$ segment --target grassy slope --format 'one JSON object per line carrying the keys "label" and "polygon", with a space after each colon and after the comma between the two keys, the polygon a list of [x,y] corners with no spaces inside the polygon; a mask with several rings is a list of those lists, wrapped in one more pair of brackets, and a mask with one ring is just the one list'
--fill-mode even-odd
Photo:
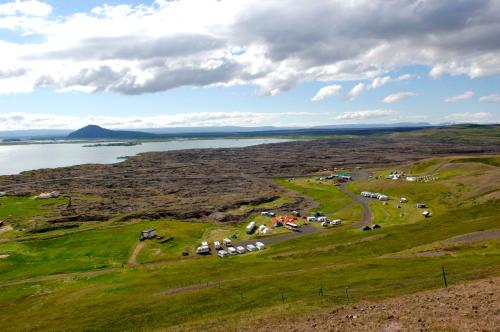
{"label": "grassy slope", "polygon": [[402,132],[388,133],[383,136],[397,139],[404,138],[422,138],[430,140],[445,140],[479,142],[500,142],[500,125],[470,125],[465,124],[461,125],[457,125],[446,127],[437,127],[416,131]]}
{"label": "grassy slope", "polygon": [[[193,329],[231,327],[240,319],[268,319],[286,314],[304,314],[311,310],[346,303],[345,287],[349,286],[352,301],[382,298],[441,286],[441,266],[445,266],[450,284],[499,273],[499,240],[486,241],[475,244],[456,244],[447,256],[395,258],[380,258],[446,239],[457,235],[500,227],[497,212],[500,208],[500,200],[480,201],[482,190],[473,201],[464,201],[475,190],[481,178],[498,172],[496,166],[489,165],[479,174],[474,174],[475,182],[467,182],[459,175],[428,183],[412,183],[377,180],[354,183],[351,187],[357,190],[377,190],[396,197],[403,195],[411,200],[407,205],[408,217],[401,219],[393,201],[386,206],[377,203],[374,213],[387,216],[380,222],[384,228],[375,231],[363,232],[346,225],[309,236],[273,245],[263,252],[221,260],[214,257],[167,260],[133,269],[127,268],[105,275],[2,287],[0,294],[1,317],[0,324],[6,330],[33,329],[129,329],[180,326]],[[122,264],[134,245],[136,233],[144,224],[133,224],[117,228],[121,233],[112,228],[95,231],[82,232],[77,240],[71,240],[72,234],[58,244],[79,244],[73,259],[78,259],[81,253],[95,251],[97,257],[102,256],[107,264],[116,261]],[[349,201],[334,186],[301,180],[297,182],[280,181],[281,184],[315,198],[324,212],[334,214]],[[165,250],[164,256],[176,257],[179,249],[191,242],[196,246],[197,236],[206,237],[214,229],[197,229],[204,225],[167,224],[162,231],[175,233],[180,245]],[[418,213],[412,214],[416,200],[425,201],[433,212],[433,217],[423,221]],[[124,239],[113,251],[98,239],[118,236]],[[155,259],[156,244],[149,244],[142,256],[145,261]],[[62,266],[68,263],[68,259],[56,260],[52,264]],[[319,287],[324,287],[324,296],[318,296]],[[467,163],[453,162],[468,170]],[[352,213],[359,213],[353,204]],[[197,288],[190,291],[187,286]]]}

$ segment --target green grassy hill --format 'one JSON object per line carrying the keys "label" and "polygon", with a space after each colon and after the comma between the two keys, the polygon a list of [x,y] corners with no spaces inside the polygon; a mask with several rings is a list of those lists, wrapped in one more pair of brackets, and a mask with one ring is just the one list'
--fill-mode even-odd
{"label": "green grassy hill", "polygon": [[[91,223],[82,228],[26,235],[19,229],[0,235],[0,263],[0,325],[2,331],[35,330],[151,330],[160,329],[193,330],[231,330],[241,324],[259,324],[288,315],[302,315],[364,300],[374,300],[443,287],[442,270],[444,266],[450,284],[499,275],[500,240],[496,235],[500,226],[500,189],[498,184],[500,156],[470,157],[459,156],[455,158],[436,158],[394,168],[373,170],[374,177],[355,181],[346,188],[357,194],[361,191],[377,191],[392,197],[386,204],[372,199],[369,203],[373,216],[371,222],[380,224],[382,228],[364,232],[355,226],[362,213],[362,207],[332,183],[314,178],[278,179],[276,183],[315,200],[319,206],[314,211],[321,210],[332,218],[344,218],[343,225],[291,240],[268,245],[263,251],[221,259],[215,256],[201,257],[192,254],[200,242],[242,233],[242,226],[222,226],[213,224],[177,222],[173,220]],[[155,227],[164,240],[144,241],[133,268],[129,263],[139,243],[137,239],[139,230]],[[387,180],[384,175],[395,170],[432,180],[415,182]],[[9,217],[21,225],[31,218],[33,214],[10,208]],[[415,206],[417,202],[425,203],[433,215],[425,219]],[[2,197],[0,206],[11,206],[14,199]],[[409,203],[399,204],[399,197],[408,197]],[[26,205],[28,211],[36,207]],[[181,256],[186,250],[190,256]]]}

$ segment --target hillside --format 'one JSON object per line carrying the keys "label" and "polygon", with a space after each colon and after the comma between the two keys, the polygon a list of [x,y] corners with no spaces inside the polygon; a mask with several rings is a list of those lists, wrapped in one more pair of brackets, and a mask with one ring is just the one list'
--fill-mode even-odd
{"label": "hillside", "polygon": [[419,131],[399,132],[389,133],[384,136],[390,138],[401,139],[414,138],[425,139],[431,141],[453,141],[474,142],[483,143],[485,142],[500,143],[500,125],[498,124],[487,125],[469,124],[458,124],[449,126],[427,128]]}
{"label": "hillside", "polygon": [[151,139],[157,137],[157,135],[151,133],[147,133],[138,131],[130,131],[114,130],[106,129],[96,125],[89,125],[70,133],[67,137],[69,139]]}
{"label": "hillside", "polygon": [[[474,329],[483,318],[496,313],[491,310],[490,295],[498,289],[500,242],[498,227],[499,187],[500,158],[499,154],[466,156],[460,154],[456,156],[427,158],[414,162],[406,160],[386,166],[355,168],[343,163],[344,171],[352,174],[354,182],[341,187],[321,178],[330,172],[311,172],[302,177],[279,177],[270,181],[280,188],[279,198],[266,201],[242,201],[232,206],[235,197],[219,196],[227,213],[242,213],[248,215],[243,223],[217,223],[202,215],[191,221],[178,221],[171,215],[154,214],[160,210],[119,217],[106,221],[61,220],[44,225],[43,218],[51,219],[56,211],[66,211],[69,204],[68,197],[39,200],[18,196],[0,197],[0,217],[4,222],[0,236],[0,324],[5,332],[31,329],[40,331],[85,330],[164,330],[187,331],[253,330],[300,329],[377,331],[391,323],[398,324],[404,330],[455,330],[464,327]],[[284,228],[274,230],[271,235],[246,234],[245,227],[251,220],[272,227],[271,218],[262,216],[260,211],[271,210],[279,214],[288,214],[300,205],[304,215],[320,210],[330,219],[342,219],[342,225],[324,228],[317,223],[305,225],[303,220],[296,221],[304,231],[295,234]],[[265,250],[222,258],[213,255],[201,256],[194,254],[201,241],[221,240],[235,234],[234,244],[260,241],[266,243]],[[141,179],[114,182],[102,197],[87,192],[92,185],[82,185],[82,191],[71,195],[73,204],[88,203],[97,214],[106,196],[126,190],[128,185]],[[391,198],[386,202],[370,199],[360,201],[359,192],[365,190],[387,194]],[[420,181],[390,180],[384,177],[395,170],[419,177]],[[153,227],[161,238],[139,242],[139,231]],[[426,203],[432,215],[426,219],[415,205],[419,202]],[[226,149],[235,154],[256,153],[254,149]],[[381,228],[362,232],[359,226],[379,224]],[[197,164],[193,154],[182,156]],[[176,167],[177,176],[183,165],[168,162]],[[399,197],[406,197],[410,202],[399,204]],[[94,186],[100,179],[89,176]],[[449,288],[445,290],[443,268]],[[195,153],[200,156],[209,151],[199,150]],[[468,281],[485,280],[467,286]],[[467,301],[453,299],[466,295]],[[158,164],[150,158],[145,163]],[[480,328],[495,326],[493,322]],[[370,212],[366,220],[366,206]]]}
{"label": "hillside", "polygon": [[[114,165],[88,165],[28,172],[15,176],[0,177],[0,187],[8,194],[0,198],[0,297],[2,331],[35,330],[39,331],[88,330],[148,330],[203,331],[293,329],[295,325],[301,329],[378,331],[393,322],[406,330],[454,330],[458,327],[476,328],[474,324],[493,312],[487,308],[488,294],[498,288],[500,245],[498,211],[500,207],[500,146],[493,142],[468,142],[433,140],[423,137],[409,139],[377,138],[369,139],[359,137],[300,141],[235,149],[203,149],[144,154]],[[267,211],[289,216],[298,209],[304,217],[319,211],[331,220],[340,219],[342,224],[328,227],[301,219],[296,220],[300,233],[274,226],[273,220],[260,212]],[[195,254],[203,240],[211,244],[232,237],[235,246],[264,243],[265,249],[221,258],[215,252],[204,256]],[[350,173],[354,180],[338,187],[327,175],[340,171]],[[252,220],[273,230],[270,234],[247,234],[245,228]],[[395,171],[416,177],[418,181],[394,180],[386,178]],[[387,194],[388,201],[360,197],[362,191]],[[139,236],[145,229],[154,229],[160,238],[140,241]],[[34,199],[35,195],[52,190],[61,191],[59,198]],[[426,203],[430,216],[425,218],[416,203]],[[468,301],[452,301],[455,295],[467,295]],[[479,129],[466,126],[452,130],[475,131]],[[496,132],[480,129],[483,135],[495,136]],[[401,196],[409,201],[400,203]]]}

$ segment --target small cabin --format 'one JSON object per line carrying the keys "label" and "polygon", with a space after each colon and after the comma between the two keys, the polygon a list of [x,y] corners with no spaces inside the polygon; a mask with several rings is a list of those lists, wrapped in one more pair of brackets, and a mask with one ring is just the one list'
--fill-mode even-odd
{"label": "small cabin", "polygon": [[56,191],[51,191],[53,192],[47,192],[41,193],[41,194],[37,196],[37,198],[42,199],[56,198],[60,196],[60,192]]}
{"label": "small cabin", "polygon": [[141,233],[141,239],[152,239],[156,237],[156,233],[155,229],[146,229],[148,230],[143,230]]}

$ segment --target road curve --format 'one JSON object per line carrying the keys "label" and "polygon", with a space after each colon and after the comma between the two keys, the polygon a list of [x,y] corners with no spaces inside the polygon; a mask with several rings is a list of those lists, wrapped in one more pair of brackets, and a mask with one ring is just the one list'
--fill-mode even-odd
{"label": "road curve", "polygon": [[361,205],[363,209],[363,215],[361,219],[361,220],[354,224],[355,227],[358,227],[371,224],[372,220],[372,214],[369,206],[367,200],[360,196],[355,194],[349,190],[343,185],[338,188],[344,193],[348,195],[352,198],[354,203],[357,203]]}

